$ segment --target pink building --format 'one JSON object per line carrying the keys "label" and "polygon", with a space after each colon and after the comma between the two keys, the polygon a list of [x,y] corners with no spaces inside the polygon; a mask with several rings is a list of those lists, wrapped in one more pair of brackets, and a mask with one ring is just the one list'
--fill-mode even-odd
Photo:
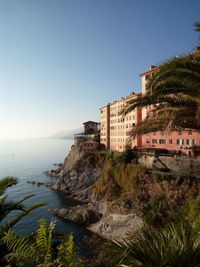
{"label": "pink building", "polygon": [[185,154],[190,155],[191,155],[191,149],[193,145],[200,145],[200,133],[196,131],[189,130],[183,129],[185,130],[176,131],[169,133],[164,132],[162,131],[150,133],[142,136],[142,147],[151,148],[157,148],[178,151],[180,151]]}
{"label": "pink building", "polygon": [[[170,133],[165,132],[161,131],[150,133],[142,136],[142,147],[145,148],[160,148],[170,150],[180,151],[184,153],[184,154],[191,155],[191,149],[193,145],[200,145],[200,132],[194,130],[188,129],[182,129],[179,131],[174,131]],[[146,84],[148,80],[152,75],[153,73],[159,69],[159,67],[153,66],[151,66],[150,69],[140,74],[142,81],[142,95],[145,95],[147,91],[146,90]],[[149,111],[151,107],[149,105],[148,107],[144,107],[142,110],[142,119],[144,119]]]}
{"label": "pink building", "polygon": [[99,143],[91,140],[92,141],[86,141],[82,143],[82,150],[85,152],[89,152],[97,150],[99,146]]}

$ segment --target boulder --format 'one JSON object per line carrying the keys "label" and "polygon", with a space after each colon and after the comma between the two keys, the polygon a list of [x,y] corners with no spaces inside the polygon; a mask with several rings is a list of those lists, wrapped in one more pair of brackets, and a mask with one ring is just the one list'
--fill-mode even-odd
{"label": "boulder", "polygon": [[88,227],[89,230],[107,239],[124,240],[122,239],[126,238],[129,233],[132,232],[138,228],[143,224],[143,220],[141,218],[134,214],[129,214],[125,215],[119,214],[111,214],[109,215],[104,217],[98,222]]}

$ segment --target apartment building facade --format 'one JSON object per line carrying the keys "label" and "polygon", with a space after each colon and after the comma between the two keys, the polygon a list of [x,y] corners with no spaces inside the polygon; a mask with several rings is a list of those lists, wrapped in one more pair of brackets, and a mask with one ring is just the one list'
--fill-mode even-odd
{"label": "apartment building facade", "polygon": [[[200,145],[200,132],[198,131],[193,130],[189,129],[180,129],[179,131],[175,131],[171,132],[161,131],[150,133],[143,135],[142,136],[142,147],[145,148],[155,148],[171,150],[180,151],[186,154],[190,155],[191,153],[191,147],[194,145]],[[159,67],[153,66],[151,66],[150,69],[140,74],[142,85],[142,95],[145,95],[147,92],[146,85],[148,80],[155,72],[159,70]],[[151,108],[152,107],[149,106],[142,108],[142,121],[146,117]]]}
{"label": "apartment building facade", "polygon": [[127,145],[132,147],[137,147],[142,145],[142,137],[138,135],[135,139],[130,137],[130,132],[134,125],[137,125],[141,121],[142,117],[142,108],[138,107],[126,115],[123,114],[124,109],[126,108],[131,100],[137,98],[138,94],[132,93],[126,97],[108,104],[100,109],[100,133],[101,143],[105,144],[107,148],[112,150],[123,151]]}

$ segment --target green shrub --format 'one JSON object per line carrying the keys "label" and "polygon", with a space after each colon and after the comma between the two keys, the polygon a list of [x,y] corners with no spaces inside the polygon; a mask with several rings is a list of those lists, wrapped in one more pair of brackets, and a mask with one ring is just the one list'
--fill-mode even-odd
{"label": "green shrub", "polygon": [[193,145],[192,148],[192,152],[194,157],[200,156],[200,146],[197,145]]}
{"label": "green shrub", "polygon": [[185,206],[184,213],[185,218],[190,221],[190,222],[193,226],[193,227],[199,231],[200,229],[200,200],[199,198],[197,199],[193,199],[187,202]]}
{"label": "green shrub", "polygon": [[115,199],[117,197],[121,196],[121,194],[133,191],[137,185],[137,183],[140,178],[141,177],[145,175],[147,171],[147,169],[138,164],[128,163],[122,163],[119,154],[115,153],[116,154],[112,155],[113,158],[108,160],[105,165],[104,168],[103,172],[99,179],[96,182],[93,189],[93,193],[95,197],[99,199],[104,198],[111,200],[111,199]]}

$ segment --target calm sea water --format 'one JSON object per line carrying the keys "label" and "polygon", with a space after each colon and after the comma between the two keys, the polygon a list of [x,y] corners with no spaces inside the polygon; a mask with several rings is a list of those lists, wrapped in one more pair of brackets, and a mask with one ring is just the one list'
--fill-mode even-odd
{"label": "calm sea water", "polygon": [[[26,234],[35,231],[38,226],[38,220],[42,217],[50,221],[52,217],[47,209],[51,207],[63,207],[67,208],[74,204],[74,202],[67,199],[65,194],[60,192],[54,191],[45,186],[39,186],[28,184],[27,181],[30,180],[45,182],[49,182],[53,181],[53,178],[49,177],[44,174],[44,171],[51,169],[56,168],[53,164],[63,162],[66,155],[69,151],[73,141],[72,140],[50,139],[28,139],[24,140],[0,140],[0,178],[7,176],[13,176],[18,177],[19,183],[15,186],[9,188],[6,192],[10,200],[18,200],[22,197],[29,194],[36,194],[33,198],[25,202],[28,205],[42,201],[47,201],[48,204],[34,211],[33,214],[25,217],[19,222],[18,222],[14,228],[17,232]],[[56,230],[61,233],[67,234],[68,233],[73,233],[76,241],[80,241],[84,235],[88,235],[88,231],[83,228],[73,224],[71,224],[59,219],[57,222],[57,226]]]}

